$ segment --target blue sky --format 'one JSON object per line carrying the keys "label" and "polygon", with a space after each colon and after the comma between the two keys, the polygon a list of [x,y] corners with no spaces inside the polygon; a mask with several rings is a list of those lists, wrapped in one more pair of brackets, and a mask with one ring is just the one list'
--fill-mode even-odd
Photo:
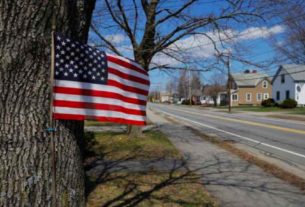
{"label": "blue sky", "polygon": [[[225,42],[226,49],[219,47],[222,50],[229,50],[238,57],[237,52],[232,46],[232,42],[238,43],[238,49],[243,48],[242,53],[243,59],[249,60],[255,63],[261,63],[272,59],[274,55],[274,48],[271,44],[270,37],[273,36],[280,38],[285,33],[285,28],[280,20],[276,19],[268,19],[267,23],[261,21],[248,25],[232,24],[230,29],[225,30],[222,35],[226,34],[232,37],[232,40]],[[207,65],[211,62],[215,62],[213,56],[215,52],[213,45],[207,38],[201,35],[191,35],[179,40],[176,44],[187,56],[195,59],[203,65]],[[133,59],[133,55],[131,45],[126,35],[116,28],[108,27],[103,30],[103,35],[110,41],[114,43],[124,56]],[[220,12],[222,8],[226,7],[223,0],[200,0],[198,4],[188,9],[186,13],[197,16],[204,14],[208,14],[212,12],[216,14]],[[151,89],[165,89],[166,82],[173,76],[178,76],[179,72],[177,71],[164,72],[160,70],[154,70],[149,72],[151,81]],[[107,26],[111,25],[110,16],[102,12],[102,1],[98,1],[94,15],[93,22],[97,25],[103,24]],[[182,66],[177,61],[166,56],[158,54],[153,60],[153,62],[164,63],[176,67]],[[246,69],[255,69],[261,71],[253,66],[232,60],[231,65],[232,72],[240,72]],[[202,81],[208,84],[210,76],[215,73],[215,69],[210,72],[205,72],[201,73]],[[179,7],[179,1],[167,0],[164,6],[174,9]],[[175,26],[171,24],[166,24],[159,28],[159,32],[165,34]],[[207,28],[204,28],[204,32],[209,34],[217,43],[220,47],[220,43],[217,39],[217,34],[215,34]],[[127,10],[128,16],[132,16],[131,1],[123,1]],[[275,64],[263,72],[273,75],[276,69]],[[98,45],[98,41],[92,31],[90,33],[90,41]],[[144,28],[144,21],[139,23],[140,27],[137,37],[138,40],[141,39],[141,29]],[[103,17],[97,17],[100,13]],[[223,73],[224,77],[227,74]],[[140,13],[139,16],[144,15]]]}

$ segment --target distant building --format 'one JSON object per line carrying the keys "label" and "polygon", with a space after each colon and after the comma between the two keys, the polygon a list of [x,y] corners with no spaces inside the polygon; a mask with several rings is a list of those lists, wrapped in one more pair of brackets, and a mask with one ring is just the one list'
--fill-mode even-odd
{"label": "distant building", "polygon": [[260,105],[262,101],[272,97],[272,86],[271,81],[268,77],[267,74],[262,73],[258,73],[256,70],[250,71],[251,70],[247,70],[243,73],[241,73],[231,74],[231,80],[232,80],[231,84],[232,88],[231,97],[231,105],[233,106],[244,105]]}
{"label": "distant building", "polygon": [[272,96],[275,101],[279,103],[289,98],[297,101],[298,105],[305,105],[305,65],[296,65],[293,64],[289,65],[280,65],[272,81],[273,89]]}

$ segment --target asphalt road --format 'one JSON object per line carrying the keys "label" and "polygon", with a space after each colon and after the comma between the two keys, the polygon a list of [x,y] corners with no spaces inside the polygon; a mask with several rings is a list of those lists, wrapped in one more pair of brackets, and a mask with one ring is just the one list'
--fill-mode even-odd
{"label": "asphalt road", "polygon": [[229,114],[225,112],[221,112],[216,110],[203,109],[184,106],[157,104],[151,104],[150,102],[149,107],[155,111],[161,112],[165,114],[186,122],[202,129],[207,133],[217,134],[217,136],[227,140],[232,140],[238,143],[241,143],[264,152],[268,155],[279,159],[286,162],[293,163],[303,166],[305,166],[305,122],[295,121],[264,117],[246,113],[235,113]]}

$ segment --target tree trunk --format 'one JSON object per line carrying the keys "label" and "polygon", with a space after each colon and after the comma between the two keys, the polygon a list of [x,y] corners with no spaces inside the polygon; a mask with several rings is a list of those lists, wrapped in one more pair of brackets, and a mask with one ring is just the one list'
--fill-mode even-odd
{"label": "tree trunk", "polygon": [[[49,126],[49,115],[50,87],[48,83],[50,75],[50,57],[51,25],[52,13],[57,16],[57,31],[72,38],[86,42],[92,13],[94,8],[95,0],[76,0],[72,1],[64,0],[8,0],[0,0],[0,124],[0,206],[51,206],[51,173],[50,136],[45,132]],[[84,187],[84,175],[80,151],[78,143],[83,133],[83,122],[75,121],[56,121],[56,164],[57,206],[85,206]],[[59,7],[55,7],[54,2],[59,2]]]}

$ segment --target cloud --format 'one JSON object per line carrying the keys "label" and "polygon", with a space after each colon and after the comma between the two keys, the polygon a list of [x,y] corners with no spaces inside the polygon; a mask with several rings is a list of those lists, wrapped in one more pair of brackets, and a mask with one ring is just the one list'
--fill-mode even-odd
{"label": "cloud", "polygon": [[[199,60],[206,59],[213,57],[215,53],[215,49],[212,40],[215,42],[217,47],[220,48],[221,44],[220,39],[223,40],[224,44],[230,45],[228,44],[235,42],[235,43],[240,42],[270,37],[272,35],[283,33],[285,30],[284,26],[278,25],[271,27],[251,27],[246,29],[242,31],[231,30],[229,29],[219,33],[213,32],[207,32],[206,35],[200,35],[198,34],[189,36],[178,41],[165,50],[174,55],[180,59],[195,59]],[[176,66],[181,63],[175,59],[168,56],[164,54],[158,54],[153,59],[153,63],[161,65],[166,65]]]}
{"label": "cloud", "polygon": [[127,39],[124,35],[120,34],[116,34],[112,35],[107,35],[105,38],[109,41],[114,44],[119,44],[127,40]]}
{"label": "cloud", "polygon": [[271,36],[277,34],[282,33],[286,30],[285,29],[282,25],[277,25],[269,28],[265,27],[251,27],[243,31],[238,34],[238,39],[241,40],[252,40],[262,38],[267,38]]}

